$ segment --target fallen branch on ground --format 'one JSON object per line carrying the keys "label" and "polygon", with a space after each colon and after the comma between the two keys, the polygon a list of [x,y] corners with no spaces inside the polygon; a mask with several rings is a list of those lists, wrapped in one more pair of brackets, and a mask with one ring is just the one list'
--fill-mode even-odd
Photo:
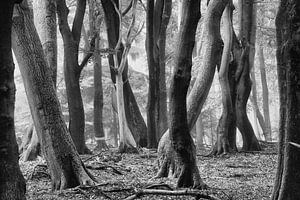
{"label": "fallen branch on ground", "polygon": [[206,194],[203,192],[199,190],[192,190],[188,189],[184,190],[164,190],[146,189],[140,189],[142,190],[138,190],[135,194],[130,196],[123,200],[133,200],[142,196],[149,195],[158,195],[177,196],[192,196],[197,198],[195,199],[199,199],[201,198],[211,200],[222,200],[214,196]]}
{"label": "fallen branch on ground", "polygon": [[123,173],[118,170],[114,167],[110,165],[102,164],[97,166],[91,165],[86,165],[87,170],[88,169],[97,170],[103,170],[109,168],[110,168],[114,171],[113,172],[119,175],[123,175]]}

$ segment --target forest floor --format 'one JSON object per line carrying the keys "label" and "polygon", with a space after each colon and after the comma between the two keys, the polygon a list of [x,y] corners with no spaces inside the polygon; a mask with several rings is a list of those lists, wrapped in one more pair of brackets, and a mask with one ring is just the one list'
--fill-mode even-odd
{"label": "forest floor", "polygon": [[[56,199],[60,200],[73,199],[83,200],[96,199],[104,199],[123,200],[144,188],[164,184],[168,184],[171,188],[175,188],[176,183],[176,179],[166,178],[153,179],[158,169],[157,160],[157,153],[144,149],[138,154],[119,154],[113,149],[109,151],[95,153],[93,157],[90,155],[81,156],[83,161],[97,179],[99,183],[94,187],[79,187],[55,192],[51,191],[51,182],[49,173],[44,160],[40,159],[36,161],[20,163],[21,169],[27,182],[27,199],[32,200],[41,199],[45,200]],[[204,151],[198,152],[197,157],[200,174],[205,183],[209,186],[208,190],[200,191],[205,194],[212,195],[223,200],[262,200],[269,199],[271,194],[277,165],[276,145],[271,145],[274,147],[268,148],[261,152],[254,152],[240,153],[218,157],[208,157],[202,156],[210,151]],[[148,200],[171,199],[179,200],[182,199],[196,199],[195,197],[189,196],[174,196],[152,195],[146,195],[136,199]]]}

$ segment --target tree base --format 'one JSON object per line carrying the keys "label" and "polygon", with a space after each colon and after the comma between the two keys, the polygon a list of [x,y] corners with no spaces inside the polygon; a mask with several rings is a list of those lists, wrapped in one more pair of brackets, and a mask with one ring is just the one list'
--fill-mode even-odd
{"label": "tree base", "polygon": [[36,132],[33,125],[31,125],[28,129],[24,136],[22,138],[22,142],[19,149],[20,159],[23,162],[36,160],[39,155],[41,155],[41,146]]}
{"label": "tree base", "polygon": [[171,142],[169,135],[169,132],[166,132],[162,137],[159,143],[158,148],[158,162],[159,170],[155,178],[167,177],[174,178],[178,178],[177,183],[177,187],[180,188],[192,188],[203,189],[207,188],[207,186],[203,181],[200,176],[198,168],[196,164],[197,163],[191,163],[189,166],[179,162],[177,158],[176,157],[175,151],[172,147]]}
{"label": "tree base", "polygon": [[139,153],[136,147],[133,146],[125,143],[124,142],[120,142],[119,148],[118,149],[119,153],[137,153],[137,154]]}
{"label": "tree base", "polygon": [[109,149],[105,141],[106,140],[97,140],[97,145],[94,149],[94,151],[109,150]]}

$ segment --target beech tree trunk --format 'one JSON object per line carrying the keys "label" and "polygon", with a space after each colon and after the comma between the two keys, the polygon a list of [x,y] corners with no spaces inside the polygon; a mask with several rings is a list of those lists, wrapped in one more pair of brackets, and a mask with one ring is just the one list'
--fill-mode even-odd
{"label": "beech tree trunk", "polygon": [[[142,146],[143,147],[147,146],[147,128],[144,120],[142,116],[135,98],[130,85],[128,78],[128,66],[127,62],[123,72],[123,88],[124,92],[125,112],[129,128],[131,131],[138,146]],[[108,0],[101,0],[105,17],[107,32],[109,48],[114,49],[117,43],[119,36],[119,20],[118,15],[115,10],[113,4]],[[116,73],[113,69],[114,65],[114,60],[112,55],[110,54],[108,57],[110,67],[111,77],[113,84],[116,84]],[[120,63],[122,54],[124,49],[122,43],[118,52],[118,63]],[[118,0],[113,0],[117,6],[118,6]]]}
{"label": "beech tree trunk", "polygon": [[232,18],[232,2],[229,2],[226,7],[223,14],[223,23],[225,27],[224,36],[223,40],[224,44],[222,56],[221,63],[219,71],[219,80],[221,88],[222,94],[222,101],[223,109],[222,114],[219,120],[219,123],[217,129],[217,141],[214,147],[212,154],[217,155],[222,154],[226,154],[229,152],[236,151],[235,145],[230,145],[234,143],[229,142],[230,126],[234,121],[234,116],[235,114],[233,108],[231,97],[230,85],[229,80],[229,62],[230,64],[233,37]]}
{"label": "beech tree trunk", "polygon": [[266,132],[264,132],[264,134],[266,141],[272,141],[271,123],[270,121],[269,102],[269,97],[267,81],[265,67],[266,69],[264,56],[262,44],[259,47],[258,53],[260,70],[262,87],[263,106],[263,110],[265,122]]}
{"label": "beech tree trunk", "polygon": [[166,35],[166,31],[169,20],[171,14],[172,2],[171,0],[164,0],[160,1],[148,0],[147,3],[147,17],[146,40],[146,45],[147,57],[149,73],[149,81],[147,113],[147,142],[149,148],[156,148],[162,133],[166,131],[168,125],[167,112],[167,106],[166,102],[167,98],[166,92],[165,73],[165,57]]}
{"label": "beech tree trunk", "polygon": [[62,189],[74,187],[81,185],[93,185],[95,180],[85,167],[80,159],[79,155],[64,122],[60,106],[52,80],[51,75],[51,70],[47,67],[47,63],[43,53],[43,49],[32,20],[31,20],[28,6],[26,1],[23,1],[22,6],[16,6],[13,21],[13,32],[12,30],[13,41],[12,46],[17,59],[24,82],[25,88],[34,122],[42,148],[43,153],[45,156],[51,176],[53,189]]}
{"label": "beech tree trunk", "polygon": [[0,127],[1,131],[0,136],[0,199],[7,200],[25,200],[26,187],[24,178],[20,170],[18,162],[18,148],[16,140],[14,125],[15,90],[14,77],[14,66],[11,48],[11,38],[12,16],[13,13],[14,1],[6,0],[0,1],[0,21],[1,25],[0,34],[0,123]]}
{"label": "beech tree trunk", "polygon": [[[64,47],[64,76],[66,87],[67,98],[69,111],[69,131],[79,154],[91,153],[85,144],[85,138],[84,134],[85,128],[85,119],[83,103],[80,89],[80,85],[79,81],[81,72],[83,68],[88,61],[88,59],[84,58],[81,64],[78,64],[79,45],[83,20],[85,12],[86,4],[86,0],[78,0],[77,3],[76,11],[73,22],[72,29],[69,27],[68,20],[68,9],[65,0],[60,1],[56,1],[59,28],[63,39]],[[87,56],[91,57],[93,53],[89,53]]]}
{"label": "beech tree trunk", "polygon": [[204,128],[203,124],[202,115],[200,114],[197,119],[195,127],[196,127],[196,146],[198,150],[200,150],[204,149],[204,142],[203,144],[204,136]]}
{"label": "beech tree trunk", "polygon": [[187,120],[186,97],[191,77],[192,55],[195,42],[195,35],[198,22],[200,18],[200,0],[191,0],[183,3],[181,26],[178,38],[178,44],[175,55],[175,67],[171,82],[170,97],[170,138],[172,145],[172,147],[175,151],[177,160],[178,175],[177,187],[204,187],[205,185],[200,177],[196,161],[196,151],[194,143],[190,134]]}
{"label": "beech tree trunk", "polygon": [[[57,71],[57,37],[56,8],[54,0],[37,0],[33,1],[34,19],[35,26],[42,44],[44,53],[47,61],[48,65],[52,72],[52,78],[54,86],[56,87]],[[19,160],[26,161],[31,160],[35,160],[40,153],[40,143],[35,128],[31,127],[31,132],[29,131],[25,134],[29,134],[24,139],[31,139],[23,142],[29,142],[27,145],[22,147],[20,153],[22,153]],[[29,125],[33,127],[33,124]]]}
{"label": "beech tree trunk", "polygon": [[93,57],[94,55],[94,129],[95,139],[97,143],[97,145],[94,150],[103,150],[101,149],[107,150],[108,148],[105,139],[105,137],[103,125],[103,98],[102,75],[102,59],[100,55],[97,51],[101,46],[100,28],[102,19],[100,15],[98,14],[98,10],[95,4],[95,1],[91,0],[89,0],[89,18],[90,36],[96,35],[95,43],[95,47],[96,51],[95,50]]}
{"label": "beech tree trunk", "polygon": [[[207,32],[206,37],[202,50],[204,59],[199,72],[197,78],[191,91],[187,99],[187,116],[188,130],[191,130],[195,123],[200,113],[209,91],[210,87],[212,83],[215,70],[216,66],[220,61],[222,47],[221,46],[222,44],[220,32],[220,22],[223,11],[229,0],[212,0],[209,5],[205,16],[204,23],[204,27]],[[160,141],[158,147],[158,159],[160,167],[156,177],[162,177],[167,176],[170,174],[174,174],[175,170],[175,161],[173,156],[174,152],[170,139],[169,130],[163,136]]]}
{"label": "beech tree trunk", "polygon": [[281,0],[276,19],[277,56],[277,64],[280,99],[280,113],[279,136],[279,150],[277,172],[271,200],[291,200],[300,199],[300,148],[298,147],[300,143],[300,125],[300,98],[299,96],[300,90],[299,86],[300,82],[300,39],[299,35],[300,23],[300,2],[295,0]]}
{"label": "beech tree trunk", "polygon": [[240,0],[240,12],[239,19],[240,29],[239,38],[241,42],[242,50],[241,56],[239,60],[239,65],[236,74],[237,87],[236,90],[237,95],[236,98],[236,112],[237,126],[242,134],[243,142],[243,146],[242,150],[247,151],[253,151],[260,150],[259,144],[247,115],[247,109],[246,111],[247,103],[251,91],[250,68],[250,58],[249,56],[251,48],[252,42],[251,37],[253,33],[252,31],[253,15],[253,0]]}

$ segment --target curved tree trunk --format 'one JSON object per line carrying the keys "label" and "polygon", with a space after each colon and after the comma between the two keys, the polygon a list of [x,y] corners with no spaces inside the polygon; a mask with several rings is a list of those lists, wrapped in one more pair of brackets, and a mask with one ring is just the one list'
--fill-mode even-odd
{"label": "curved tree trunk", "polygon": [[281,0],[278,13],[276,19],[277,56],[277,64],[280,99],[280,116],[279,139],[279,150],[277,172],[271,200],[289,200],[300,199],[300,150],[299,146],[300,142],[300,125],[300,98],[299,96],[300,90],[299,86],[300,82],[300,39],[299,35],[300,23],[300,2],[293,0]]}
{"label": "curved tree trunk", "polygon": [[[135,98],[128,80],[128,66],[127,62],[122,75],[123,77],[123,88],[124,92],[125,112],[129,128],[131,131],[137,144],[138,145],[143,147],[147,145],[147,128],[144,120],[142,116]],[[105,16],[105,20],[106,24],[109,48],[114,49],[117,43],[119,36],[119,19],[117,14],[111,1],[105,0],[101,0]],[[108,56],[109,62],[112,82],[116,85],[116,72],[113,70],[114,64],[113,56],[111,54]],[[122,54],[124,49],[123,45],[121,43],[120,50],[118,53],[118,63],[120,63]],[[114,0],[114,1],[118,7],[118,1]]]}
{"label": "curved tree trunk", "polygon": [[223,23],[225,27],[224,36],[223,40],[224,44],[222,56],[221,63],[219,71],[219,80],[221,88],[222,94],[222,99],[223,111],[221,116],[219,122],[217,129],[217,141],[214,147],[212,154],[216,155],[223,154],[236,150],[235,146],[231,146],[229,142],[230,126],[233,122],[234,118],[234,112],[231,98],[231,94],[229,80],[229,66],[231,55],[233,37],[232,22],[232,1],[226,7],[223,14]]}
{"label": "curved tree trunk", "polygon": [[[207,13],[204,20],[205,25],[204,27],[208,34],[206,34],[206,39],[202,49],[204,59],[196,80],[192,89],[187,99],[187,115],[188,129],[190,130],[194,126],[197,119],[201,111],[203,105],[205,101],[212,83],[215,70],[217,63],[219,63],[222,48],[221,47],[222,42],[220,32],[220,20],[228,0],[214,0],[210,2],[208,8]],[[167,130],[159,142],[158,151],[159,156],[158,160],[160,163],[160,168],[157,177],[160,177],[168,175],[170,171],[174,171],[171,167],[175,161],[172,156],[174,153],[171,148],[171,144],[169,133]]]}
{"label": "curved tree trunk", "polygon": [[261,46],[260,44],[258,53],[260,70],[262,87],[263,106],[263,111],[265,122],[266,132],[264,132],[264,134],[266,141],[272,141],[272,132],[270,119],[269,106],[269,98],[267,81],[265,67],[265,62],[263,50],[262,44]]}
{"label": "curved tree trunk", "polygon": [[14,3],[14,1],[6,0],[0,2],[0,21],[1,25],[0,34],[0,123],[0,127],[1,131],[0,136],[0,199],[7,200],[25,200],[26,187],[24,178],[20,170],[18,162],[18,148],[16,140],[14,125],[15,88],[14,79],[14,66],[11,48],[11,36],[12,18]]}
{"label": "curved tree trunk", "polygon": [[[37,0],[33,1],[34,19],[35,26],[42,44],[44,53],[48,64],[48,66],[51,70],[53,83],[56,88],[57,70],[57,37],[56,8],[54,0]],[[30,129],[34,130],[31,134],[30,138],[29,143],[26,148],[23,147],[21,152],[18,153],[22,153],[21,158],[22,161],[35,160],[40,153],[40,144],[35,128],[31,127]],[[33,124],[29,125],[33,127]]]}
{"label": "curved tree trunk", "polygon": [[190,134],[187,121],[186,98],[191,76],[192,58],[192,54],[195,41],[195,35],[198,22],[200,18],[200,0],[193,0],[188,2],[184,2],[182,12],[181,26],[178,38],[178,46],[175,55],[175,67],[173,76],[171,81],[170,98],[170,138],[172,146],[175,151],[175,155],[178,160],[177,164],[178,176],[177,187],[203,187],[205,185],[201,179],[196,162],[196,152],[194,143]]}
{"label": "curved tree trunk", "polygon": [[239,38],[241,42],[241,48],[242,53],[240,58],[235,80],[237,81],[236,94],[236,112],[237,126],[240,131],[242,135],[243,141],[243,146],[242,150],[247,151],[260,150],[259,144],[247,115],[247,109],[246,111],[247,103],[251,91],[250,68],[250,59],[249,55],[254,43],[253,44],[254,33],[252,25],[255,21],[253,17],[253,0],[240,0],[240,12],[239,19],[240,29]]}
{"label": "curved tree trunk", "polygon": [[81,33],[82,26],[85,10],[86,4],[86,0],[81,0],[77,1],[76,13],[73,21],[72,30],[70,28],[68,22],[68,9],[64,0],[60,1],[56,1],[59,28],[63,39],[64,47],[64,76],[65,80],[67,97],[69,112],[69,130],[73,141],[79,154],[91,153],[85,144],[85,139],[84,135],[85,127],[85,119],[83,103],[80,89],[80,85],[79,81],[81,72],[83,68],[88,61],[88,58],[92,56],[93,53],[91,52],[85,57],[80,65],[78,63],[79,45]]}
{"label": "curved tree trunk", "polygon": [[171,13],[172,0],[167,0],[157,1],[151,0],[147,2],[147,18],[146,41],[147,59],[148,63],[149,75],[149,81],[147,113],[147,142],[149,148],[156,148],[161,135],[167,128],[167,106],[166,102],[167,98],[166,94],[165,71],[165,57],[166,35],[166,31],[169,20]]}
{"label": "curved tree trunk", "polygon": [[13,47],[20,69],[24,82],[25,88],[34,122],[42,148],[43,154],[45,156],[52,180],[52,189],[61,189],[73,187],[80,185],[93,185],[95,180],[87,170],[80,159],[75,146],[67,130],[62,114],[60,106],[53,84],[51,77],[51,72],[44,57],[42,46],[40,42],[35,28],[30,16],[29,10],[26,1],[20,6],[16,6],[16,11],[13,20],[13,29],[12,33],[13,37]]}

